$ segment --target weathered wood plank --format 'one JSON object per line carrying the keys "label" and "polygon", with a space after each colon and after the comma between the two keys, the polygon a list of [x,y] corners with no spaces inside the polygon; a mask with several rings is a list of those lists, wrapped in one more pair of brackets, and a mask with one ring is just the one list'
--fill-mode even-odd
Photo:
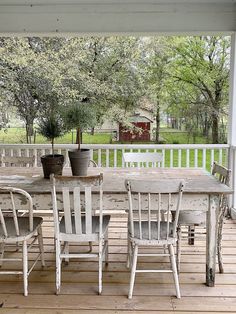
{"label": "weathered wood plank", "polygon": [[67,309],[86,309],[99,310],[103,309],[107,310],[111,309],[116,310],[155,310],[158,303],[158,309],[164,311],[173,309],[172,304],[172,298],[164,296],[154,298],[149,296],[143,296],[135,297],[134,300],[129,300],[123,296],[111,296],[109,297],[101,295],[99,296],[95,294],[92,298],[89,296],[80,295],[79,299],[72,297],[68,297],[68,295],[61,295],[57,296],[53,295],[29,295],[26,299],[19,295],[0,295],[0,300],[2,300],[3,304],[2,308],[8,307],[15,308],[37,308],[35,309],[49,308],[56,309],[54,308]]}
{"label": "weathered wood plank", "polygon": [[[225,285],[219,285],[213,289],[204,285],[188,284],[181,284],[181,293],[182,297],[236,297],[236,285],[229,286]],[[139,296],[143,296],[147,295],[152,296],[164,296],[171,295],[174,291],[173,284],[161,284],[157,285],[151,284],[136,284],[135,287],[134,295]],[[61,295],[94,295],[95,291],[94,286],[89,283],[64,283],[61,290]],[[54,295],[54,285],[51,283],[43,283],[45,284],[30,282],[30,295]],[[116,284],[105,284],[103,292],[103,296],[126,296],[128,289],[128,284],[122,284],[118,285]],[[0,286],[0,294],[19,294],[22,288],[22,284],[19,282],[14,282],[14,284],[8,282]]]}

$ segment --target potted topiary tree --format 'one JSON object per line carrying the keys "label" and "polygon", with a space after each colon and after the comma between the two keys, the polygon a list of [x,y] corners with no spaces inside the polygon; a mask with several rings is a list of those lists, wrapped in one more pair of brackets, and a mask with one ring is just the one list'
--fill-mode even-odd
{"label": "potted topiary tree", "polygon": [[65,124],[68,128],[72,129],[76,128],[76,142],[78,145],[77,149],[68,152],[73,176],[86,176],[89,162],[90,158],[90,149],[81,149],[81,135],[84,130],[95,126],[97,121],[96,118],[96,111],[94,106],[90,104],[85,102],[81,102],[77,101],[67,107],[64,113],[64,120]]}
{"label": "potted topiary tree", "polygon": [[51,173],[53,173],[57,175],[62,175],[62,173],[64,162],[64,155],[58,154],[55,153],[54,144],[55,138],[61,137],[65,132],[65,129],[63,121],[59,114],[52,114],[52,113],[46,117],[41,117],[38,124],[38,133],[44,136],[47,140],[51,141],[52,149],[52,154],[41,156],[41,161],[43,169],[44,174],[44,178],[49,178]]}

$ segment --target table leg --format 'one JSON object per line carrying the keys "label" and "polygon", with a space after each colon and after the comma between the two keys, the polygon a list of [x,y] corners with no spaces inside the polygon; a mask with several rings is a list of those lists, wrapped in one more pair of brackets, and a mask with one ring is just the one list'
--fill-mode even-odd
{"label": "table leg", "polygon": [[215,284],[215,278],[216,256],[217,235],[218,223],[219,201],[219,196],[217,195],[209,195],[209,206],[207,214],[207,226],[206,247],[206,285],[212,288]]}

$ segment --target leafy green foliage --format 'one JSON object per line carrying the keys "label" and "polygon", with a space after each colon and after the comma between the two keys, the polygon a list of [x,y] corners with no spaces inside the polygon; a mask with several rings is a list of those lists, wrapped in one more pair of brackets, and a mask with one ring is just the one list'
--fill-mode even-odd
{"label": "leafy green foliage", "polygon": [[77,101],[72,104],[66,108],[65,107],[65,111],[63,114],[64,120],[67,127],[71,129],[75,128],[79,128],[82,131],[91,128],[95,126],[97,121],[96,118],[96,113],[95,106],[91,105],[92,104],[82,103]]}
{"label": "leafy green foliage", "polygon": [[97,122],[96,113],[96,108],[94,105],[86,103],[82,103],[77,101],[66,107],[64,112],[63,113],[63,117],[65,124],[69,130],[70,129],[76,128],[77,130],[77,135],[78,149],[80,149],[81,139],[81,131],[82,133],[85,129],[94,128]]}
{"label": "leafy green foliage", "polygon": [[63,121],[59,115],[50,115],[47,117],[41,118],[38,124],[38,128],[37,129],[39,134],[43,135],[47,140],[51,141],[53,154],[54,156],[54,142],[55,138],[57,138],[63,136],[65,132],[66,131],[65,126]]}
{"label": "leafy green foliage", "polygon": [[[159,141],[158,137],[160,124],[160,117],[167,117],[181,129],[185,129],[190,135],[196,137],[199,132],[215,143],[221,141],[221,131],[226,129],[228,97],[230,37],[211,36],[167,37],[112,37],[52,38],[29,37],[25,38],[0,38],[0,102],[6,110],[13,105],[19,117],[25,122],[27,133],[27,143],[31,142],[34,124],[38,119],[46,117],[52,111],[67,111],[67,105],[72,112],[71,121],[75,120],[79,121],[78,126],[83,130],[95,125],[91,119],[87,117],[90,109],[96,111],[96,125],[100,125],[107,119],[125,124],[130,127],[129,118],[141,104],[143,99],[148,99],[155,119],[157,132],[156,141]],[[71,104],[78,102],[84,105],[80,109],[71,108]],[[90,122],[83,125],[85,120]],[[80,121],[82,115],[84,120]]]}

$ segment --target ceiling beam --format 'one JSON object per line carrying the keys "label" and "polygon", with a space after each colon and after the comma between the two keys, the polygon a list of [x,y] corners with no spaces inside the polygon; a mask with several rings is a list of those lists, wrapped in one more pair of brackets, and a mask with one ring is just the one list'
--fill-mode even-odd
{"label": "ceiling beam", "polygon": [[109,0],[65,1],[67,0],[31,1],[14,0],[4,1],[0,0],[0,35],[57,35],[108,34],[177,34],[230,33],[236,30],[236,0],[226,0],[222,1],[218,0],[199,1],[189,0],[168,0],[164,1],[152,0],[143,1],[137,0],[121,1]]}

